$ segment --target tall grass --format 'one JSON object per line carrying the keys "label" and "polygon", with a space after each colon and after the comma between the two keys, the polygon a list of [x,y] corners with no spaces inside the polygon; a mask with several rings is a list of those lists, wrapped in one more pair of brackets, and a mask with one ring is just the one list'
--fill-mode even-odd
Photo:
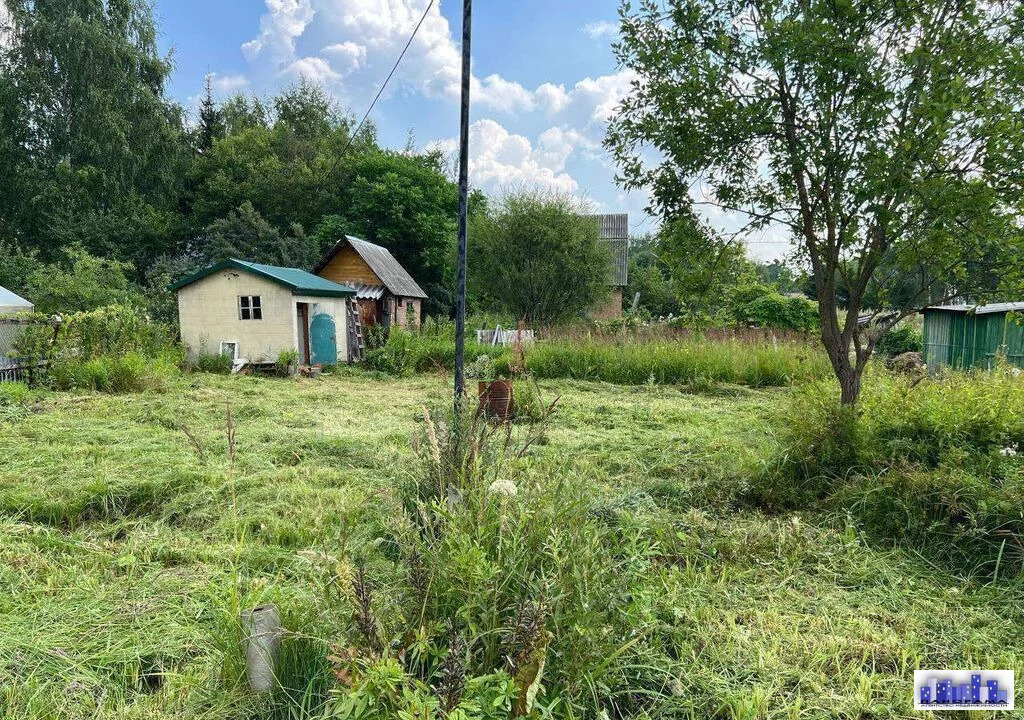
{"label": "tall grass", "polygon": [[[602,381],[628,385],[685,383],[690,384],[734,383],[755,387],[784,386],[829,375],[829,366],[824,354],[808,343],[737,337],[709,339],[704,336],[680,336],[674,340],[610,339],[543,340],[525,349],[525,368],[536,377]],[[454,343],[445,336],[417,335],[394,330],[385,346],[366,354],[367,368],[400,375],[412,372],[451,371],[454,365]],[[469,341],[466,346],[466,361],[472,362],[481,355],[505,354],[500,350]],[[507,365],[506,358],[500,357],[497,365]]]}
{"label": "tall grass", "polygon": [[761,343],[736,340],[711,341],[702,339],[690,339],[673,342],[639,342],[615,343],[588,341],[582,343],[552,342],[540,343],[526,353],[526,368],[539,378],[568,378],[636,385],[652,382],[660,384],[685,383],[736,383],[754,387],[783,386],[802,380],[820,378],[829,371],[825,356],[807,345],[794,343]]}
{"label": "tall grass", "polygon": [[[546,707],[559,707],[558,716],[595,716],[610,695],[620,717],[637,716],[666,704],[677,665],[656,631],[636,605],[647,592],[652,559],[658,554],[658,532],[597,510],[587,480],[569,466],[547,467],[538,475],[530,464],[519,462],[542,432],[537,426],[516,437],[510,426],[490,426],[479,414],[434,423],[429,413],[417,445],[422,469],[402,487],[403,511],[394,518],[394,545],[386,554],[398,562],[398,571],[371,552],[334,573],[350,580],[339,598],[350,614],[345,646],[352,649],[336,658],[338,676],[348,679],[335,690],[334,713],[371,718],[403,717],[425,706],[482,718],[527,716],[535,707],[537,689],[543,684]],[[381,709],[360,715],[358,706]]]}
{"label": "tall grass", "polygon": [[855,520],[862,528],[877,538],[911,545],[958,574],[993,576],[1014,574],[1024,569],[1024,522],[1020,510],[1024,505],[1024,377],[1010,367],[991,372],[952,372],[937,378],[912,378],[875,368],[867,377],[857,412],[838,408],[833,382],[812,383],[798,390],[778,413],[780,451],[749,489],[748,497],[760,505],[772,507],[808,507],[824,503]]}

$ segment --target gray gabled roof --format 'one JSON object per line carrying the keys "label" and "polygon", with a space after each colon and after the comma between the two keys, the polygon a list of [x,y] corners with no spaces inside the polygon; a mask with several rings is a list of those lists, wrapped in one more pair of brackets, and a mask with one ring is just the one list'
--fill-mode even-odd
{"label": "gray gabled roof", "polygon": [[615,286],[624,286],[628,284],[629,221],[627,213],[619,213],[615,214],[600,214],[586,216],[593,219],[598,223],[599,239],[608,242],[612,252],[612,279],[611,284]]}
{"label": "gray gabled roof", "polygon": [[377,276],[392,295],[402,297],[427,298],[427,295],[394,257],[387,248],[350,236],[346,236],[332,247],[316,266],[313,273],[320,273],[335,255],[346,245],[350,245]]}
{"label": "gray gabled roof", "polygon": [[0,285],[0,310],[11,312],[29,312],[33,310],[34,306],[32,303]]}
{"label": "gray gabled roof", "polygon": [[619,239],[628,239],[629,235],[628,222],[628,214],[624,213],[618,213],[616,214],[599,214],[588,216],[597,220],[599,229],[599,237],[606,240]]}

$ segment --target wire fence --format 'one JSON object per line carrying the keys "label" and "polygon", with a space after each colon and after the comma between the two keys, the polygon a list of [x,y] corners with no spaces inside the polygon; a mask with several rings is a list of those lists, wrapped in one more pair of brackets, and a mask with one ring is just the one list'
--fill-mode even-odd
{"label": "wire fence", "polygon": [[30,358],[18,356],[19,341],[24,333],[34,326],[53,326],[54,340],[60,324],[52,324],[48,319],[8,317],[0,316],[0,382],[34,382],[47,365],[46,360],[36,357]]}

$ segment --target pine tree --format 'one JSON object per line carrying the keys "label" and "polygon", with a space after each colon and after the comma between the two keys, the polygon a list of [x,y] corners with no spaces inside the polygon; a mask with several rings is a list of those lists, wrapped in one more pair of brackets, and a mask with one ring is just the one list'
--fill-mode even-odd
{"label": "pine tree", "polygon": [[197,145],[200,152],[205,154],[212,148],[215,141],[225,137],[226,129],[222,113],[213,100],[211,78],[207,75],[205,85],[205,96],[200,106],[198,138]]}
{"label": "pine tree", "polygon": [[209,74],[206,78],[206,95],[200,104],[199,111],[199,136],[198,140],[199,152],[206,154],[212,149],[214,141],[220,139],[225,136],[224,116],[213,100],[213,88],[210,82]]}

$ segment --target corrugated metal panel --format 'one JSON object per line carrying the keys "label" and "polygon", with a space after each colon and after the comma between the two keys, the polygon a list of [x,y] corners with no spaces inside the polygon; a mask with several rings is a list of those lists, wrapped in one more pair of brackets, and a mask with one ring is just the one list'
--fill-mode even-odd
{"label": "corrugated metal panel", "polygon": [[599,235],[600,239],[613,240],[628,239],[629,235],[628,222],[628,214],[624,213],[616,214],[602,214],[587,216],[593,218],[598,221]]}
{"label": "corrugated metal panel", "polygon": [[1009,362],[1019,367],[1024,367],[1024,327],[1013,318],[1007,317],[1004,324],[1003,335],[1006,355]]}
{"label": "corrugated metal panel", "polygon": [[937,371],[940,367],[949,365],[951,361],[951,323],[952,313],[936,310],[931,310],[924,313],[924,351],[925,361],[930,371]]}
{"label": "corrugated metal panel", "polygon": [[[988,369],[994,368],[999,354],[1004,354],[1008,362],[1019,367],[1024,367],[1024,329],[1007,311],[978,313],[964,311],[960,306],[928,308],[924,313],[925,327],[925,361],[932,371],[946,365],[961,369],[975,368]],[[1006,303],[1001,305],[1013,308],[1018,303]]]}
{"label": "corrugated metal panel", "polygon": [[1004,302],[1002,303],[993,303],[985,305],[970,305],[966,304],[934,306],[927,308],[927,310],[941,310],[953,312],[970,313],[980,315],[1009,312],[1018,311],[1016,312],[1024,311],[1024,302]]}
{"label": "corrugated metal panel", "polygon": [[347,236],[331,248],[313,271],[319,273],[346,243],[353,248],[393,295],[403,297],[428,298],[426,294],[409,274],[386,248],[351,236]]}
{"label": "corrugated metal panel", "polygon": [[386,290],[385,286],[379,285],[356,284],[355,286],[357,299],[367,299],[378,300],[382,298]]}
{"label": "corrugated metal panel", "polygon": [[611,285],[623,287],[628,284],[629,221],[628,223],[628,214],[624,213],[617,214],[602,214],[585,216],[594,219],[598,223],[599,238],[608,242],[612,250]]}
{"label": "corrugated metal panel", "polygon": [[299,269],[267,265],[230,258],[203,269],[169,286],[169,290],[177,290],[221,270],[232,268],[251,272],[291,288],[294,294],[329,297],[351,297],[355,291],[351,286],[337,283]]}
{"label": "corrugated metal panel", "polygon": [[611,284],[617,286],[624,286],[628,284],[628,239],[621,239],[617,240],[605,240],[610,245],[612,252],[612,279]]}
{"label": "corrugated metal panel", "polygon": [[975,314],[980,314],[1000,313],[1018,311],[1024,311],[1024,302],[1005,302],[1003,303],[993,303],[975,308]]}

